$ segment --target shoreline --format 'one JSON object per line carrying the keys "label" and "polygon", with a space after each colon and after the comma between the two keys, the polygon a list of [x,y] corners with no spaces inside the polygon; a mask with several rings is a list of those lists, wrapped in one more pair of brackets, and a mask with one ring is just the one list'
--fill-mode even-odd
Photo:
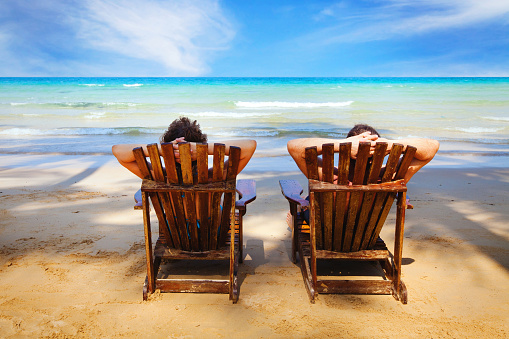
{"label": "shoreline", "polygon": [[[299,267],[290,262],[291,234],[285,222],[288,204],[280,192],[278,180],[297,179],[306,190],[305,177],[287,164],[292,159],[255,158],[238,177],[255,179],[257,183],[257,199],[248,205],[244,223],[244,263],[240,265],[240,298],[238,304],[232,305],[227,295],[156,293],[146,302],[142,302],[142,285],[146,273],[141,211],[133,210],[133,195],[141,182],[117,163],[113,156],[66,156],[0,155],[0,313],[0,332],[5,338],[22,336],[89,337],[230,337],[241,333],[245,338],[306,337],[323,337],[370,338],[376,332],[380,338],[408,337],[503,338],[509,336],[509,245],[508,212],[509,169],[501,167],[448,167],[446,159],[436,158],[409,181],[409,196],[415,207],[406,214],[402,277],[409,291],[409,302],[404,306],[390,296],[354,295],[320,295],[316,304],[309,304]],[[382,236],[391,249],[394,229],[388,224],[382,231]]]}

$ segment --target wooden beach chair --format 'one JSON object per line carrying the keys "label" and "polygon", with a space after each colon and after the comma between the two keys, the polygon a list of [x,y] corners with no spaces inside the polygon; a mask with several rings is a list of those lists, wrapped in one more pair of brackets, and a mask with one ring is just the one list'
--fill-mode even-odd
{"label": "wooden beach chair", "polygon": [[[147,275],[143,291],[143,300],[157,289],[163,292],[186,292],[229,293],[229,297],[235,304],[238,299],[239,290],[237,277],[238,263],[242,261],[242,219],[246,211],[246,204],[254,200],[256,196],[254,180],[236,180],[241,148],[230,147],[229,156],[225,156],[225,144],[214,144],[212,179],[209,179],[208,156],[208,144],[197,144],[196,161],[192,161],[190,143],[179,143],[180,163],[176,161],[172,143],[162,143],[159,148],[157,144],[147,145],[150,161],[149,165],[141,147],[133,150],[137,163],[145,178],[142,183],[141,194],[144,224],[147,262]],[[185,279],[171,278],[160,270],[162,262],[177,260],[229,260],[229,279]],[[150,208],[151,204],[159,224],[159,235],[154,247],[152,243]],[[236,200],[236,191],[241,199]]]}
{"label": "wooden beach chair", "polygon": [[[292,259],[296,263],[296,253],[299,254],[301,270],[309,298],[313,303],[318,293],[361,294],[391,294],[403,304],[407,304],[407,289],[401,279],[402,249],[406,203],[406,185],[403,179],[417,148],[408,146],[403,153],[404,145],[394,144],[384,166],[387,144],[380,142],[376,145],[374,154],[370,156],[370,143],[362,142],[359,147],[357,159],[353,161],[350,156],[351,143],[341,143],[339,152],[334,152],[334,144],[323,144],[322,149],[322,180],[319,181],[317,147],[306,148],[306,164],[308,173],[309,201],[301,197],[303,190],[299,183],[293,180],[281,180],[280,184],[283,194],[289,202],[293,228],[292,233]],[[330,264],[331,259],[345,261],[372,261],[381,279],[347,280],[340,273],[333,276],[324,274],[317,276],[317,260],[322,265]],[[396,199],[395,241],[392,255],[379,235],[393,203]],[[309,208],[309,225],[303,219],[304,208]],[[339,153],[338,164],[334,166],[335,153]],[[336,175],[337,182],[333,183]]]}

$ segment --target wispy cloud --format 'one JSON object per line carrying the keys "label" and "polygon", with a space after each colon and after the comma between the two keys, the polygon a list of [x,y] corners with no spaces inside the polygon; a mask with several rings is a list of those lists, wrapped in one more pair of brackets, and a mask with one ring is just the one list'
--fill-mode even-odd
{"label": "wispy cloud", "polygon": [[[178,75],[193,76],[205,74],[208,70],[208,65],[218,52],[227,49],[235,34],[234,28],[222,10],[217,0],[190,0],[186,1],[172,0],[161,1],[153,0],[128,0],[124,1],[102,0],[68,1],[60,0],[47,2],[43,5],[35,1],[8,1],[0,5],[0,10],[4,10],[4,23],[0,25],[0,48],[5,51],[4,55],[12,58],[11,64],[19,65],[22,60],[27,65],[33,65],[33,69],[40,73],[69,73],[77,65],[81,65],[80,69],[93,70],[111,75],[111,70],[105,70],[100,68],[116,64],[116,58],[125,73],[133,72],[133,68],[149,65],[149,70],[159,69],[162,75]],[[135,73],[143,75],[143,70],[137,69]]]}
{"label": "wispy cloud", "polygon": [[503,0],[431,0],[427,1],[421,0],[389,0],[381,2],[378,6],[366,8],[360,6],[350,7],[345,1],[324,8],[313,18],[317,20],[326,21],[328,27],[308,36],[309,40],[317,41],[318,36],[324,37],[320,41],[324,44],[329,44],[345,42],[361,42],[390,39],[399,36],[409,36],[428,32],[465,27],[496,19],[509,23],[509,1]]}

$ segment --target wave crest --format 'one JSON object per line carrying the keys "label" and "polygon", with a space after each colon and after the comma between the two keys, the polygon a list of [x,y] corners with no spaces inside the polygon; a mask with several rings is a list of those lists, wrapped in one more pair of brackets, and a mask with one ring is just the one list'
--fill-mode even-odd
{"label": "wave crest", "polygon": [[325,102],[321,103],[305,102],[283,102],[279,101],[263,102],[251,102],[239,101],[234,103],[236,106],[242,108],[312,108],[335,107],[343,107],[351,105],[355,101],[335,102]]}

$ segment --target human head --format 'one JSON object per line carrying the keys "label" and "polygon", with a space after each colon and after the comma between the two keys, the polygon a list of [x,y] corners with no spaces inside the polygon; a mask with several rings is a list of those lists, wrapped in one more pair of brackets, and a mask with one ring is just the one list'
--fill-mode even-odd
{"label": "human head", "polygon": [[196,120],[192,121],[186,117],[181,117],[175,120],[170,124],[168,128],[160,138],[161,143],[166,142],[170,142],[180,137],[184,137],[186,142],[190,142],[207,143],[207,135],[202,133],[199,125]]}
{"label": "human head", "polygon": [[357,124],[348,132],[347,137],[350,137],[358,135],[365,132],[369,132],[373,135],[377,135],[380,137],[382,136],[372,127],[366,124]]}

